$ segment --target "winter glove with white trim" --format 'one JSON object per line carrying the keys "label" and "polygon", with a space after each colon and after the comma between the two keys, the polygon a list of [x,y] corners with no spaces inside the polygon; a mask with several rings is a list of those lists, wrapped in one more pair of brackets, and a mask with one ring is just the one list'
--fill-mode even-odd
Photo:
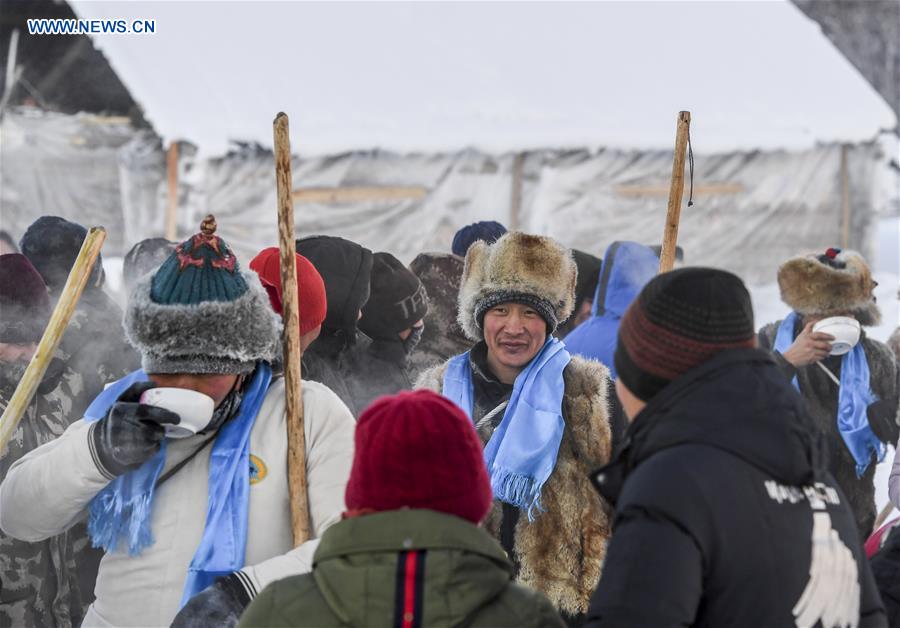
{"label": "winter glove with white trim", "polygon": [[214,583],[190,599],[176,616],[171,624],[171,628],[209,628],[213,627],[232,628],[236,627],[241,616],[250,603],[251,598],[241,580],[239,571],[216,579]]}
{"label": "winter glove with white trim", "polygon": [[171,411],[158,407],[139,403],[140,395],[147,390],[156,387],[152,382],[139,382],[133,384],[121,395],[105,417],[97,422],[91,427],[90,440],[95,460],[108,475],[115,477],[135,469],[159,451],[165,432],[163,425],[180,423],[180,417]]}

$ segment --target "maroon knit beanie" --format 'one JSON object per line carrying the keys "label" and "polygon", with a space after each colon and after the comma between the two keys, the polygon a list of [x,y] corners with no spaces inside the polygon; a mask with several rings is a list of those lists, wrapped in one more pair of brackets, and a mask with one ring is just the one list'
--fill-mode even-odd
{"label": "maroon knit beanie", "polygon": [[620,323],[614,361],[618,378],[639,399],[648,401],[672,381],[726,349],[755,347],[756,339],[750,295],[740,278],[726,271],[711,268],[689,267],[658,275],[648,283],[629,307]]}
{"label": "maroon knit beanie", "polygon": [[18,344],[36,343],[40,341],[51,314],[51,305],[47,288],[41,276],[28,259],[22,254],[0,254],[0,342]]}
{"label": "maroon knit beanie", "polygon": [[355,434],[355,455],[345,497],[348,511],[387,511],[405,508],[434,510],[457,516],[477,524],[486,516],[493,498],[481,443],[469,418],[448,399],[431,391],[419,390],[379,398],[363,412],[358,421]]}

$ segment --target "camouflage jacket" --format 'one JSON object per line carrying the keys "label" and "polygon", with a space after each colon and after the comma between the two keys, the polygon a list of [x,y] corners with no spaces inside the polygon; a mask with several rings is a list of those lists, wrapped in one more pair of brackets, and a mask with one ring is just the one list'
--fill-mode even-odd
{"label": "camouflage jacket", "polygon": [[[81,593],[76,564],[76,544],[87,545],[86,533],[83,525],[42,542],[30,543],[13,539],[0,531],[0,627],[76,627],[80,625],[85,607]],[[45,379],[41,389],[53,388],[52,392],[37,392],[11,439],[7,450],[0,457],[0,482],[4,478],[11,465],[30,451],[62,434],[72,421],[63,411],[63,403],[59,397],[60,387]],[[0,365],[0,411],[6,408],[18,378],[9,377],[8,365]],[[63,374],[57,371],[47,376],[58,380]]]}

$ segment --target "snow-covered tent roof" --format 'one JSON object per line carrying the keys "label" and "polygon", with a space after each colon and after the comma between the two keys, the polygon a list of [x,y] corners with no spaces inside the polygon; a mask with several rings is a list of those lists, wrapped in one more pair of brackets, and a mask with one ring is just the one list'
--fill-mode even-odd
{"label": "snow-covered tent roof", "polygon": [[536,147],[612,146],[643,149],[672,147],[677,111],[692,110],[695,148],[698,152],[811,147],[818,141],[861,141],[897,124],[891,108],[821,32],[819,26],[789,2],[688,2],[494,3],[125,2],[72,1],[73,8],[83,18],[156,19],[155,34],[98,34],[93,37],[164,141],[191,140],[205,155],[224,155],[231,139],[271,145],[273,116],[282,109],[290,115],[294,149],[303,156],[372,148],[400,151],[444,152],[472,146],[492,153]]}

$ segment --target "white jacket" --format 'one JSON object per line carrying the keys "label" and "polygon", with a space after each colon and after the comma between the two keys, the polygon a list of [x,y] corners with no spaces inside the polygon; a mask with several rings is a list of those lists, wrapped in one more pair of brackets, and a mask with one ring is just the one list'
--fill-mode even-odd
{"label": "white jacket", "polygon": [[[339,520],[344,509],[344,492],[353,459],[354,420],[348,409],[332,391],[318,382],[303,381],[304,423],[309,506],[314,539],[293,550],[288,492],[284,380],[279,378],[272,383],[251,431],[250,450],[252,465],[246,557],[241,579],[251,597],[275,580],[311,570],[312,555],[324,530]],[[188,569],[205,527],[209,457],[212,447],[205,448],[156,490],[150,527],[156,541],[138,556],[130,556],[125,550],[106,554],[102,560],[95,589],[96,599],[84,619],[83,626],[169,626],[179,608]],[[109,481],[94,461],[88,441],[89,425],[82,420],[73,423],[60,438],[29,453],[13,465],[0,487],[0,528],[9,535],[25,541],[39,541],[58,534],[85,517],[88,503]],[[206,437],[199,436],[169,441],[164,473],[195,450]]]}

